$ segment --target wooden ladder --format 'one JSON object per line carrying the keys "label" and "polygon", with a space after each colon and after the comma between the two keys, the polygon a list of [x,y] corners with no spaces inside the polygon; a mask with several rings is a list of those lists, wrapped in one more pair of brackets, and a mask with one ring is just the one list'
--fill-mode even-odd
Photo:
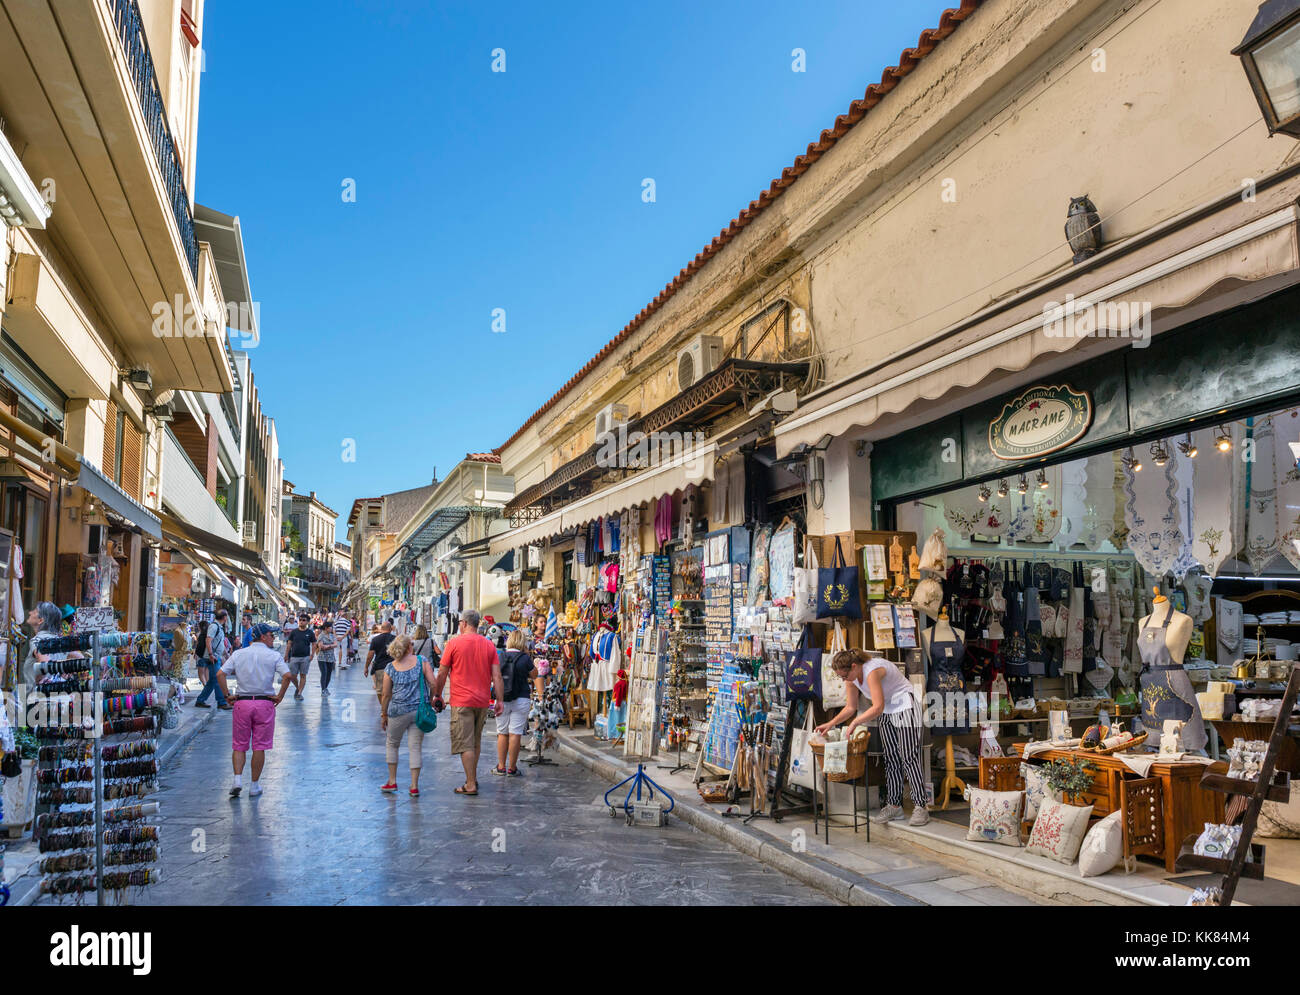
{"label": "wooden ladder", "polygon": [[[1205,773],[1200,783],[1203,788],[1229,794],[1249,797],[1242,825],[1240,840],[1230,859],[1195,855],[1193,851],[1198,834],[1191,835],[1184,841],[1176,863],[1176,870],[1200,869],[1220,872],[1224,874],[1220,906],[1232,905],[1239,878],[1264,879],[1264,845],[1252,843],[1263,801],[1288,802],[1290,789],[1290,776],[1286,771],[1276,771],[1277,760],[1286,739],[1293,709],[1300,691],[1300,667],[1294,667],[1288,682],[1257,781],[1249,781],[1219,773]],[[1247,863],[1248,854],[1254,859]]]}

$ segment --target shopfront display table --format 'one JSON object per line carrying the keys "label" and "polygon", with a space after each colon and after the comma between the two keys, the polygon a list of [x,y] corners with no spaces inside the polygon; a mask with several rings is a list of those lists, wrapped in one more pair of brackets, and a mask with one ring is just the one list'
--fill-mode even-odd
{"label": "shopfront display table", "polygon": [[[1152,765],[1146,778],[1142,778],[1114,755],[1099,755],[1068,749],[1054,749],[1034,756],[1034,760],[1083,759],[1095,764],[1092,787],[1080,795],[1080,802],[1094,804],[1093,815],[1101,818],[1124,808],[1127,784],[1130,799],[1139,782],[1158,782],[1161,822],[1153,834],[1145,836],[1141,847],[1130,850],[1134,854],[1143,853],[1163,859],[1168,871],[1173,873],[1181,843],[1187,836],[1201,833],[1205,823],[1222,823],[1226,821],[1223,795],[1202,789],[1200,781],[1207,768],[1203,764],[1185,761],[1159,761]],[[1025,744],[1013,744],[1011,752],[1019,757]]]}

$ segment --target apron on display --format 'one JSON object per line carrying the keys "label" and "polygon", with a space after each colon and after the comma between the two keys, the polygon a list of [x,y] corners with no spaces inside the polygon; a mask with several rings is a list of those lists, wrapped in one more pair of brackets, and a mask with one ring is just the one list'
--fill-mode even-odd
{"label": "apron on display", "polygon": [[[927,693],[939,693],[944,706],[942,721],[931,728],[935,734],[965,734],[971,730],[968,721],[948,722],[949,717],[948,711],[950,703],[955,705],[958,694],[964,698],[965,688],[962,665],[965,657],[965,645],[957,638],[941,642],[933,631],[930,643],[930,666],[927,681]],[[951,716],[955,720],[959,714],[964,716],[964,702],[961,711]]]}
{"label": "apron on display", "polygon": [[1152,625],[1153,616],[1138,634],[1138,647],[1143,666],[1140,678],[1142,717],[1143,724],[1158,746],[1165,720],[1184,721],[1182,740],[1185,751],[1203,750],[1207,737],[1198,702],[1189,679],[1182,665],[1173,661],[1166,642],[1167,631],[1173,612],[1171,605],[1161,626]]}

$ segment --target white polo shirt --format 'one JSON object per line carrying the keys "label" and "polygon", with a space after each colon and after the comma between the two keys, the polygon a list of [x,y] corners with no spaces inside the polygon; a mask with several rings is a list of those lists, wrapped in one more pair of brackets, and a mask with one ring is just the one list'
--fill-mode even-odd
{"label": "white polo shirt", "polygon": [[289,672],[282,654],[260,642],[254,641],[247,647],[236,650],[222,666],[220,670],[238,681],[238,695],[273,695],[277,693],[276,681]]}

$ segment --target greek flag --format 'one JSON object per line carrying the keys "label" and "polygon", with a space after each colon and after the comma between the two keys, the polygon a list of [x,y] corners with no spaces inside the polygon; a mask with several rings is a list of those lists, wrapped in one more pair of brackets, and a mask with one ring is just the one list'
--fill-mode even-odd
{"label": "greek flag", "polygon": [[545,635],[548,639],[558,634],[558,620],[553,604],[548,612],[545,627]]}

